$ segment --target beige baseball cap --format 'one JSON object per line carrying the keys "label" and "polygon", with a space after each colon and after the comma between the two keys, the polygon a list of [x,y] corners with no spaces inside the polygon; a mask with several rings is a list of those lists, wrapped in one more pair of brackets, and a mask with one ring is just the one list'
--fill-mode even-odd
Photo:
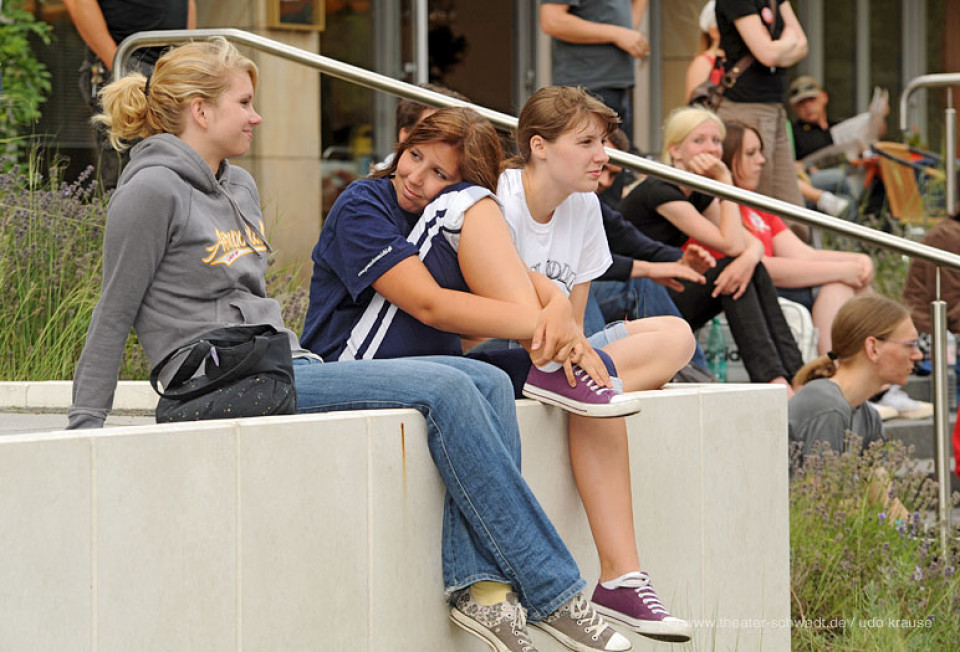
{"label": "beige baseball cap", "polygon": [[791,105],[806,99],[818,96],[823,90],[819,82],[814,78],[810,76],[800,76],[791,83],[788,89],[788,100]]}

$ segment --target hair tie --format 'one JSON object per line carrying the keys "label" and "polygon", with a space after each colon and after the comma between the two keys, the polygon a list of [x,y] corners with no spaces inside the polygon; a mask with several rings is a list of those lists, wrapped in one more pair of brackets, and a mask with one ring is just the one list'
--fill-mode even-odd
{"label": "hair tie", "polygon": [[838,355],[833,351],[831,350],[826,353],[826,354],[830,360],[835,361],[838,359]]}
{"label": "hair tie", "polygon": [[149,88],[151,76],[147,74],[144,89],[144,96],[147,97],[149,96]]}

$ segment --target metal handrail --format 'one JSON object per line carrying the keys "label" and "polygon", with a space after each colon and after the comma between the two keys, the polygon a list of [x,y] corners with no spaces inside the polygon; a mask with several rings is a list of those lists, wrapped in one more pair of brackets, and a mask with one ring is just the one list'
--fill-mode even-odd
{"label": "metal handrail", "polygon": [[[932,363],[934,398],[935,462],[938,485],[938,516],[941,523],[940,534],[941,549],[946,557],[951,514],[950,507],[950,460],[947,433],[949,426],[949,416],[947,408],[947,367],[951,361],[946,359],[947,307],[945,302],[940,299],[940,273],[938,268],[936,279],[936,299],[931,303]],[[956,112],[952,105],[952,96],[948,92],[945,113],[945,136],[946,208],[949,215],[953,214],[957,207],[956,140]],[[942,73],[919,76],[910,81],[901,94],[900,103],[900,126],[902,132],[906,132],[908,121],[907,116],[909,96],[919,88],[960,86],[960,73]]]}
{"label": "metal handrail", "polygon": [[[221,36],[231,41],[311,67],[331,76],[371,89],[385,92],[432,106],[441,107],[462,106],[472,108],[498,127],[513,131],[518,124],[515,117],[440,94],[370,71],[254,34],[231,28],[217,29],[158,31],[136,33],[126,38],[120,45],[114,59],[114,79],[121,78],[129,54],[139,47],[164,45]],[[935,248],[820,213],[620,151],[608,148],[611,160],[625,167],[717,196],[889,249],[942,266],[960,270],[960,256]],[[937,474],[940,487],[941,542],[945,549],[950,514],[944,491],[949,485],[949,466],[940,452],[946,442],[945,317],[944,301],[935,301],[932,307],[936,324],[933,335],[935,426],[938,442]],[[939,76],[930,75],[937,78],[934,83],[948,83]]]}
{"label": "metal handrail", "polygon": [[[318,69],[322,73],[362,86],[437,107],[462,106],[472,108],[497,126],[509,130],[514,130],[518,122],[515,117],[406,83],[384,75],[313,53],[255,34],[232,28],[218,29],[182,30],[140,32],[127,37],[119,46],[114,62],[114,80],[122,76],[125,62],[131,52],[140,47],[166,45],[221,36],[240,44]],[[951,253],[840,219],[678,169],[671,166],[613,149],[607,149],[612,161],[625,167],[788,218],[867,242],[936,264],[960,270],[960,255]]]}
{"label": "metal handrail", "polygon": [[922,88],[960,86],[960,73],[937,73],[918,76],[910,81],[901,93],[900,100],[899,116],[901,132],[906,132],[908,128],[908,100],[910,95],[914,92]]}

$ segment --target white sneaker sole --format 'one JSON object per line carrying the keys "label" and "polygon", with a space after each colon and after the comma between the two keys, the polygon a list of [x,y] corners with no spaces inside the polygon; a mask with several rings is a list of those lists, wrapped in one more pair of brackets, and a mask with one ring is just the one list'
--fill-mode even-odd
{"label": "white sneaker sole", "polygon": [[685,621],[678,619],[670,621],[657,621],[639,620],[631,618],[626,615],[591,601],[593,608],[605,618],[628,628],[632,631],[655,640],[674,643],[685,642],[691,639],[693,634],[692,627]]}
{"label": "white sneaker sole", "polygon": [[641,412],[642,399],[633,393],[622,394],[615,396],[608,404],[589,404],[573,400],[569,398],[526,383],[522,391],[523,396],[556,406],[572,413],[584,416],[602,418],[624,417]]}
{"label": "white sneaker sole", "polygon": [[628,652],[633,651],[633,646],[619,632],[614,636],[619,636],[626,643],[617,647],[610,648],[606,651],[602,648],[592,647],[580,643],[570,637],[563,632],[542,621],[528,623],[530,627],[536,628],[551,636],[567,648],[576,652]]}
{"label": "white sneaker sole", "polygon": [[450,610],[450,619],[457,625],[469,633],[479,638],[489,645],[491,649],[497,652],[511,652],[509,648],[493,635],[490,630],[468,616],[455,607]]}

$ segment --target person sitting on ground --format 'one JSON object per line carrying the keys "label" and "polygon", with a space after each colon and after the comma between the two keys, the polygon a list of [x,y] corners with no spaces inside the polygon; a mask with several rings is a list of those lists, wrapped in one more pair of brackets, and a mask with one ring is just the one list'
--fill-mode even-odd
{"label": "person sitting on ground", "polygon": [[[869,291],[874,273],[872,260],[865,254],[814,249],[802,241],[776,216],[741,204],[740,210],[744,226],[764,244],[763,262],[780,295],[803,305],[811,312],[813,322],[819,333],[817,347],[819,355],[831,350],[831,325],[838,310],[854,294]],[[735,185],[746,190],[755,190],[764,163],[763,146],[758,133],[753,127],[737,122],[727,122],[723,150],[723,161],[732,172]]]}
{"label": "person sitting on ground", "polygon": [[[103,284],[74,377],[68,429],[101,427],[111,406],[125,342],[132,326],[154,365],[187,342],[208,331],[238,324],[267,324],[287,334],[293,356],[297,409],[301,413],[411,407],[425,418],[429,450],[448,492],[444,497],[443,579],[455,603],[451,617],[481,637],[500,639],[500,649],[533,649],[524,621],[528,613],[532,619],[556,618],[585,586],[578,567],[520,473],[520,441],[512,389],[507,376],[490,365],[458,357],[325,363],[301,347],[295,334],[284,327],[279,304],[265,295],[268,251],[257,188],[250,174],[226,160],[248,152],[254,128],[262,121],[253,106],[258,68],[223,38],[181,46],[160,57],[150,82],[140,73],[131,74],[103,89],[104,123],[115,147],[140,137],[108,207],[104,239]],[[610,636],[596,621],[586,623],[599,638]],[[231,256],[229,265],[210,251]],[[331,613],[333,621],[346,619],[346,613]]]}
{"label": "person sitting on ground", "polygon": [[[519,258],[493,194],[501,161],[500,139],[492,125],[470,108],[443,109],[423,119],[398,146],[391,166],[368,179],[357,180],[340,196],[323,228],[313,254],[310,300],[302,341],[310,349],[330,359],[355,360],[461,353],[462,335],[478,338],[491,336],[523,340],[525,348],[515,349],[519,355],[487,358],[514,371],[519,367],[530,385],[538,378],[572,401],[566,406],[590,412],[624,407],[612,400],[606,366],[583,338],[564,294],[542,275],[529,272]],[[584,597],[577,595],[552,616],[532,618],[532,624],[574,649],[626,650],[630,643],[610,628]],[[476,631],[469,619],[470,609],[463,595],[453,615],[457,625]],[[498,644],[488,633],[480,633],[493,645]],[[567,370],[575,383],[568,385]],[[627,403],[627,413],[637,411]]]}
{"label": "person sitting on ground", "polygon": [[723,76],[723,68],[724,54],[720,44],[720,35],[716,20],[715,0],[709,0],[703,7],[699,16],[700,38],[700,50],[688,66],[685,77],[685,100],[689,105],[694,89],[707,80],[719,84]]}
{"label": "person sitting on ground", "polygon": [[834,144],[830,129],[835,123],[828,120],[826,108],[830,99],[817,80],[810,76],[800,76],[790,84],[787,95],[788,101],[796,117],[791,123],[795,156],[799,170],[808,176],[809,182],[801,180],[801,190],[808,208],[819,210],[833,216],[852,220],[856,218],[857,202],[843,169],[838,166],[829,167],[815,166],[803,171],[802,159]]}
{"label": "person sitting on ground", "polygon": [[[603,168],[609,159],[602,142],[619,125],[618,115],[582,88],[556,87],[539,88],[522,107],[515,135],[518,155],[507,162],[507,168],[500,176],[497,193],[516,247],[527,268],[545,273],[568,298],[581,326],[591,282],[611,265],[611,257],[604,234],[597,190]],[[689,623],[670,615],[654,593],[648,573],[642,571],[636,545],[632,506],[628,438],[623,419],[592,419],[569,415],[569,443],[574,475],[600,557],[600,579],[592,598],[597,611],[645,636],[668,641],[686,641],[692,636]],[[659,388],[692,358],[695,343],[687,323],[675,317],[660,316],[612,324],[589,339],[590,346],[599,347],[611,357],[626,391]],[[529,395],[556,403],[542,384]],[[486,342],[481,347],[503,346],[502,342]]]}
{"label": "person sitting on ground", "polygon": [[[646,236],[603,200],[603,192],[612,186],[613,179],[622,169],[609,160],[603,167],[598,185],[598,193],[603,224],[613,261],[607,271],[591,284],[584,316],[584,333],[589,336],[602,330],[606,324],[621,320],[633,320],[662,315],[682,317],[666,290],[667,286],[680,293],[684,286],[676,280],[681,278],[694,283],[706,283],[702,273],[715,266],[715,259],[699,245],[691,245],[685,249],[666,245]],[[622,130],[616,129],[604,142],[605,146],[624,151],[628,150],[629,142]],[[690,363],[706,371],[706,359],[698,344]]]}
{"label": "person sitting on ground", "polygon": [[846,433],[851,432],[861,437],[864,445],[883,438],[882,420],[868,399],[889,384],[904,385],[913,368],[914,362],[922,357],[919,348],[917,331],[906,308],[895,301],[876,295],[861,295],[848,300],[839,310],[832,324],[832,350],[803,367],[795,377],[794,384],[801,388],[788,404],[790,441],[801,445],[805,454],[814,452],[818,442],[826,443],[833,451],[843,451]]}
{"label": "person sitting on ground", "polygon": [[[724,312],[751,382],[772,382],[789,386],[789,379],[803,364],[802,356],[779,305],[776,290],[765,267],[760,261],[763,255],[763,244],[744,230],[738,205],[731,201],[710,196],[651,176],[638,185],[622,203],[624,216],[650,237],[672,246],[682,246],[691,239],[722,254],[715,267],[705,272],[706,286],[684,282],[684,292],[667,289],[679,311],[694,329],[699,329],[720,312]],[[722,159],[725,130],[723,123],[715,113],[699,107],[682,107],[673,111],[665,122],[663,162],[732,185],[733,179]]]}

